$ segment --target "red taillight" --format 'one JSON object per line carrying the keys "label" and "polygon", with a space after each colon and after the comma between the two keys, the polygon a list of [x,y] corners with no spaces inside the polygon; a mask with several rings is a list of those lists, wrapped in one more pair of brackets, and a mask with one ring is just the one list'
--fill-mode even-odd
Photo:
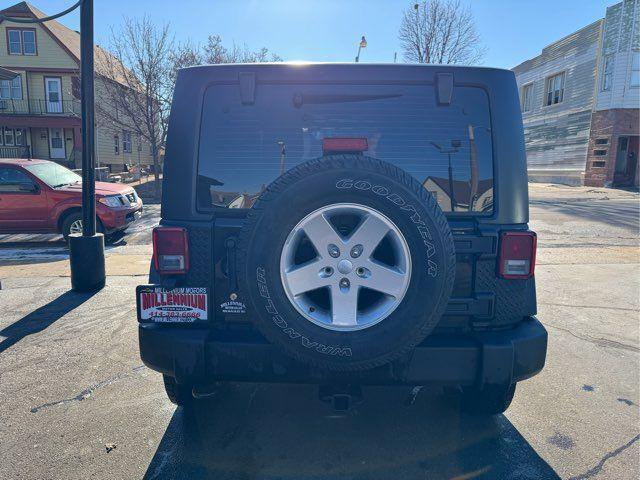
{"label": "red taillight", "polygon": [[532,277],[534,273],[537,242],[536,233],[527,231],[528,232],[502,232],[500,239],[499,272],[503,278],[512,279],[526,279]]}
{"label": "red taillight", "polygon": [[323,154],[334,153],[357,152],[363,152],[368,150],[368,145],[367,138],[323,138]]}
{"label": "red taillight", "polygon": [[186,229],[177,227],[157,227],[153,229],[153,256],[155,268],[161,275],[184,274],[189,270],[188,234]]}

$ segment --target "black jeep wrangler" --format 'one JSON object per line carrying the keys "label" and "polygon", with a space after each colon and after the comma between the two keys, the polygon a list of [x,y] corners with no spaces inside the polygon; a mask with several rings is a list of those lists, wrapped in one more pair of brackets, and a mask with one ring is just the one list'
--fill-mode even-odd
{"label": "black jeep wrangler", "polygon": [[547,333],[537,318],[534,275],[536,235],[528,229],[527,171],[517,88],[513,73],[496,69],[440,66],[341,64],[255,64],[206,66],[185,69],[179,72],[171,114],[164,172],[161,223],[153,232],[154,253],[149,284],[137,288],[140,352],[145,365],[163,374],[169,400],[183,406],[211,385],[226,381],[311,383],[320,385],[321,396],[343,409],[361,385],[441,385],[457,394],[464,409],[485,414],[503,413],[513,398],[516,383],[539,373],[545,362]]}

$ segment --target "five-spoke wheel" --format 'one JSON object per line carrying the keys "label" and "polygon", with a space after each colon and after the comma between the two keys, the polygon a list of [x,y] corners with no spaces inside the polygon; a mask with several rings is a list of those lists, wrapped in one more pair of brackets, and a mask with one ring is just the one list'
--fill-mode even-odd
{"label": "five-spoke wheel", "polygon": [[383,214],[372,208],[357,204],[342,203],[329,205],[314,211],[301,220],[290,233],[283,247],[280,264],[281,277],[288,299],[302,315],[313,323],[332,330],[355,330],[367,328],[381,321],[394,311],[401,302],[407,290],[411,276],[411,258],[406,240],[396,225]]}

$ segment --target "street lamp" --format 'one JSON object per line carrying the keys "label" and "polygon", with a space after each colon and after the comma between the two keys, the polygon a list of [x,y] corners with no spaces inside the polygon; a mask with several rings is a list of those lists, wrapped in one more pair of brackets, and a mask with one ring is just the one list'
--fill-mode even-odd
{"label": "street lamp", "polygon": [[365,36],[363,35],[359,44],[358,52],[356,57],[355,58],[355,62],[358,63],[359,61],[361,50],[361,49],[366,47],[367,46],[367,42]]}
{"label": "street lamp", "polygon": [[450,193],[451,211],[454,212],[457,204],[455,197],[453,175],[452,166],[451,155],[457,153],[461,146],[461,141],[458,139],[452,139],[450,143],[450,148],[445,147],[447,146],[442,146],[432,141],[430,143],[443,154],[448,155],[448,180]]}

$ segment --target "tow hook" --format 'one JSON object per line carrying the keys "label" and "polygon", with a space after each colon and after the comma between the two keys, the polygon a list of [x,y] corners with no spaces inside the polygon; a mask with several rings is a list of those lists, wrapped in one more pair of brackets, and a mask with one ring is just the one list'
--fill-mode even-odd
{"label": "tow hook", "polygon": [[335,414],[346,414],[354,404],[361,403],[363,399],[362,388],[358,385],[320,385],[318,393],[319,399],[323,402],[331,405]]}

